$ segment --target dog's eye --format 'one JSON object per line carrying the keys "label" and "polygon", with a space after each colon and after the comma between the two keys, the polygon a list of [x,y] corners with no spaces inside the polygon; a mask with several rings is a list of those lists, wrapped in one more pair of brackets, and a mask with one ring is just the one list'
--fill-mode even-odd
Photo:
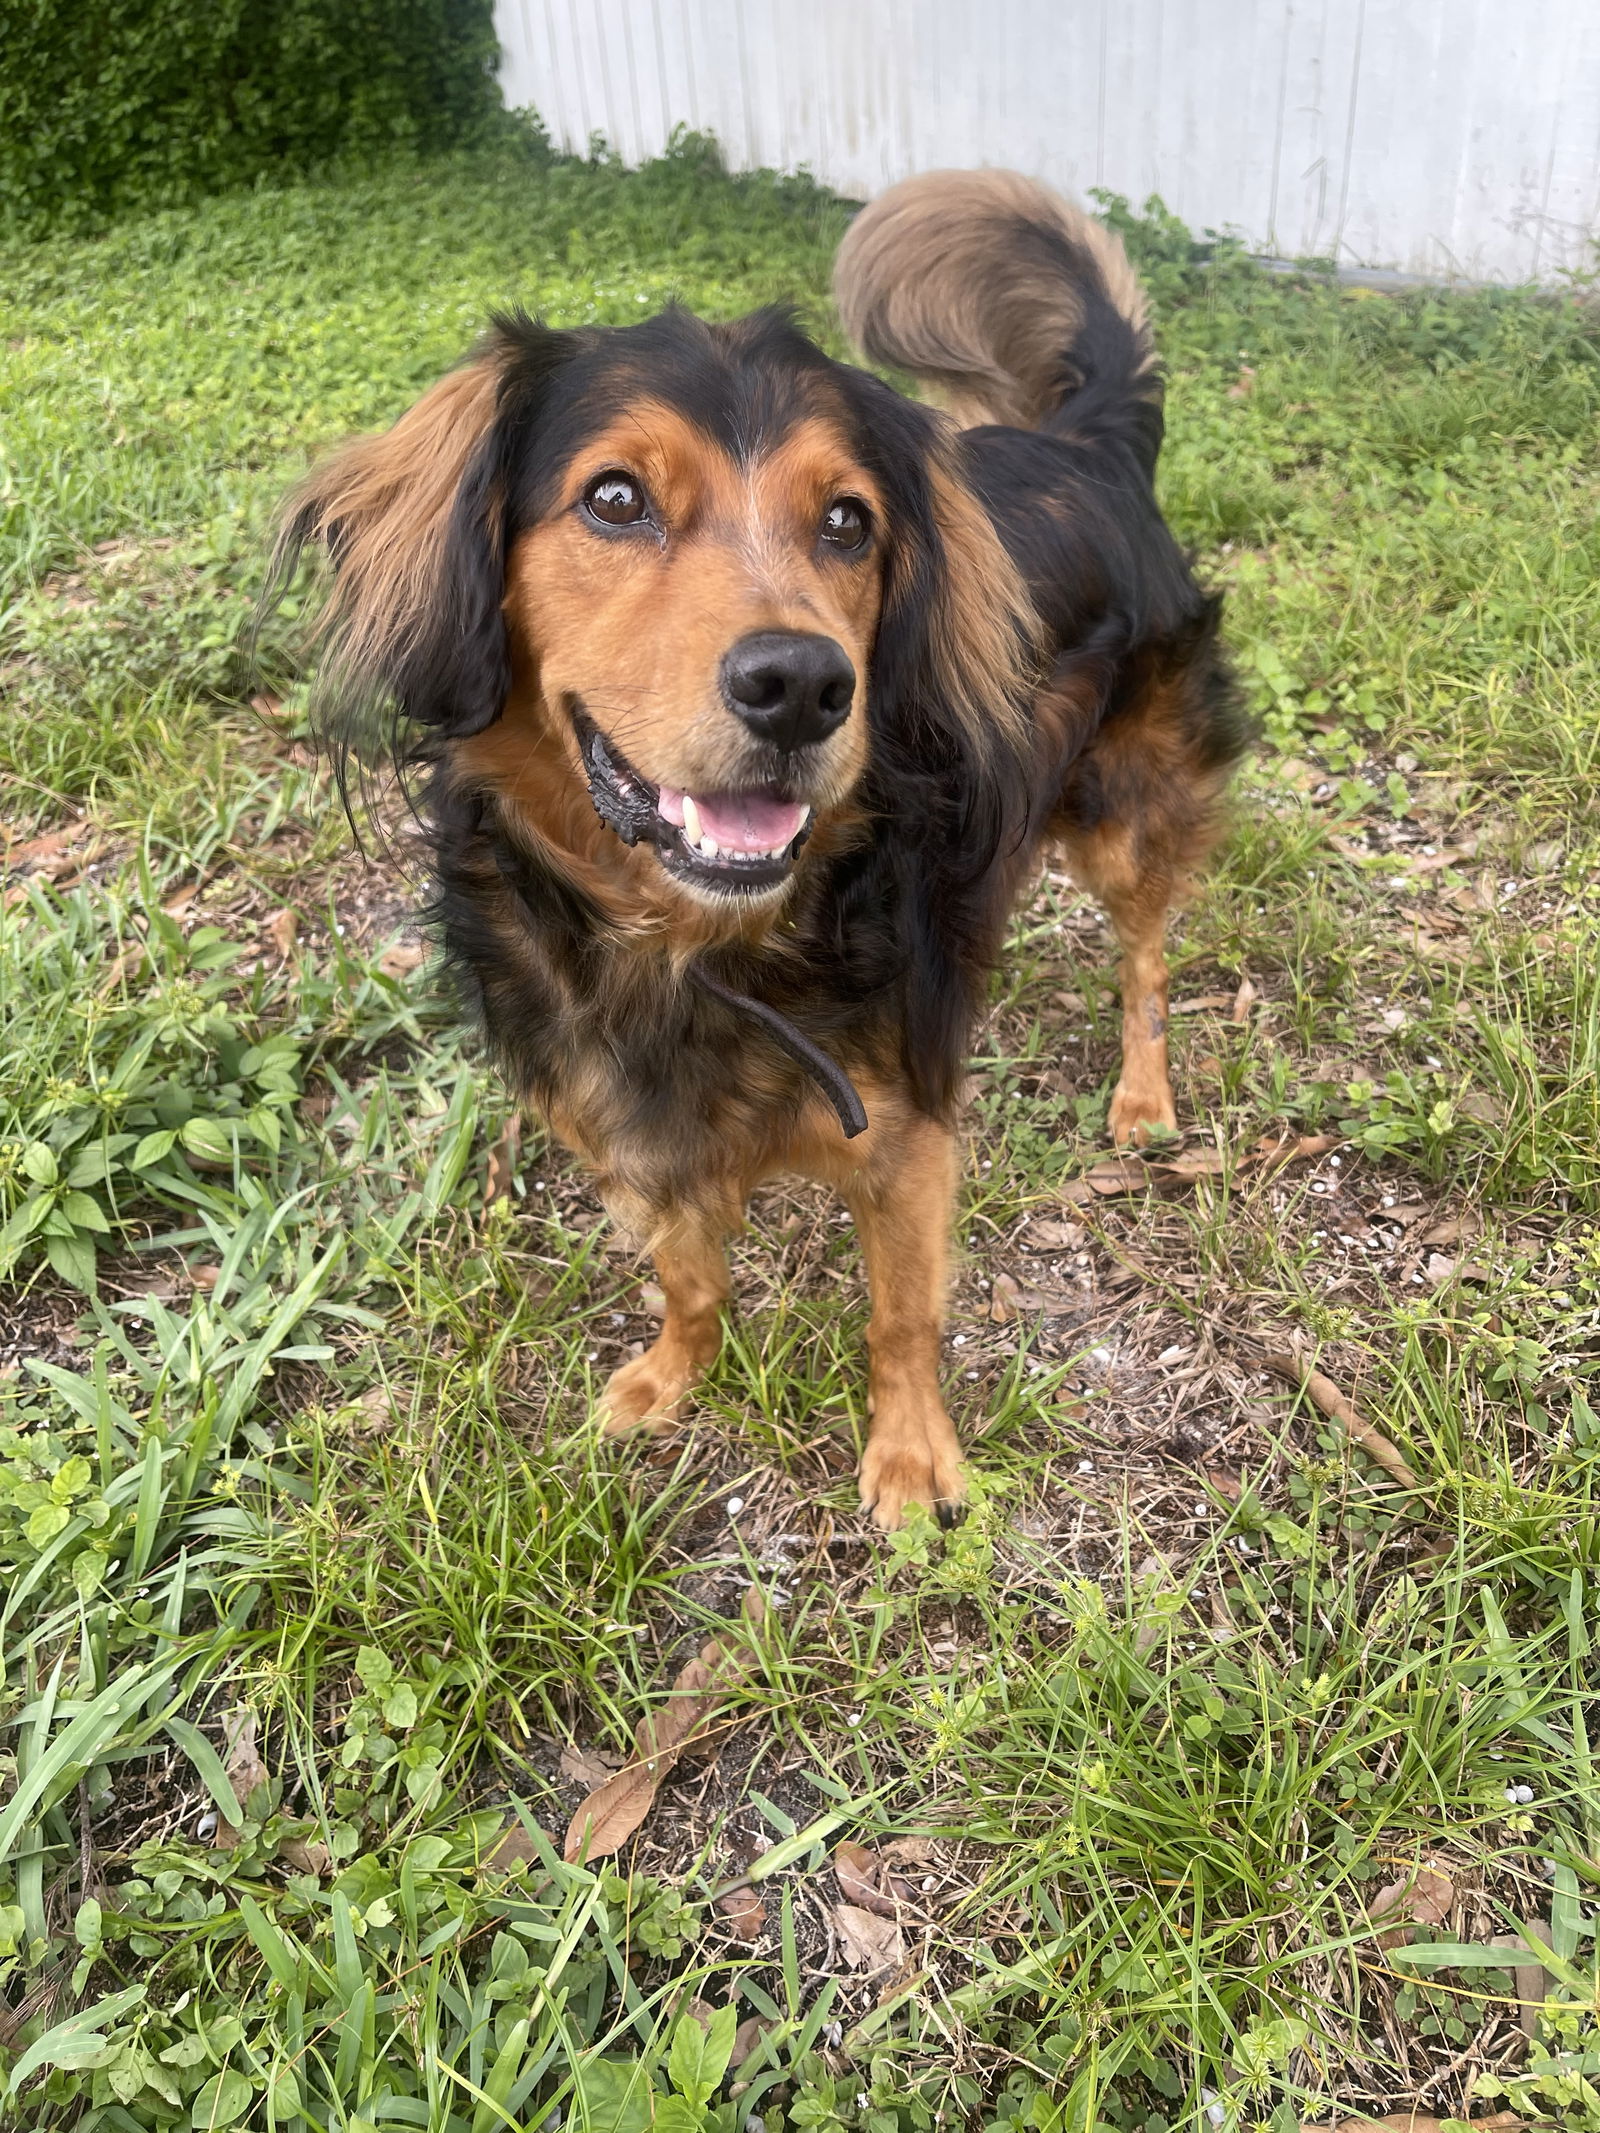
{"label": "dog's eye", "polygon": [[846,550],[860,549],[867,537],[869,521],[866,506],[855,498],[844,496],[835,499],[827,508],[821,525],[821,539],[828,544]]}
{"label": "dog's eye", "polygon": [[639,523],[648,515],[644,489],[632,476],[617,470],[610,470],[595,478],[584,491],[583,502],[590,515],[601,523],[612,526],[624,526]]}

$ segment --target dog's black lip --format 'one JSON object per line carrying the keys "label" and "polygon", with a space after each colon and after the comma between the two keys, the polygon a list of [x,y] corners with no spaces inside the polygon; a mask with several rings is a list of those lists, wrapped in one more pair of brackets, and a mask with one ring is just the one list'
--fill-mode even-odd
{"label": "dog's black lip", "polygon": [[569,714],[579,746],[593,804],[602,821],[630,847],[644,841],[654,849],[664,868],[676,877],[736,894],[761,891],[784,883],[811,832],[813,818],[809,816],[783,854],[776,858],[734,861],[708,860],[692,850],[679,827],[667,821],[659,811],[660,786],[643,775],[576,701],[569,703]]}

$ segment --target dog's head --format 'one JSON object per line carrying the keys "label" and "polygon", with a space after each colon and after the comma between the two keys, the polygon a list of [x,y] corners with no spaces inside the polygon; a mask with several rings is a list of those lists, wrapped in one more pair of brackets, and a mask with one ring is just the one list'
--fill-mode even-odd
{"label": "dog's head", "polygon": [[358,740],[363,714],[377,705],[443,740],[464,775],[511,793],[531,834],[560,849],[600,839],[614,881],[731,916],[780,902],[816,831],[852,803],[870,764],[918,750],[973,773],[1010,739],[1032,647],[1026,594],[986,515],[959,478],[950,426],[867,375],[830,360],[780,312],[711,327],[676,309],[632,328],[556,331],[514,314],[384,436],[350,445],[309,478],[292,503],[285,550],[322,541],[336,568],[325,615],[324,702],[335,741]]}

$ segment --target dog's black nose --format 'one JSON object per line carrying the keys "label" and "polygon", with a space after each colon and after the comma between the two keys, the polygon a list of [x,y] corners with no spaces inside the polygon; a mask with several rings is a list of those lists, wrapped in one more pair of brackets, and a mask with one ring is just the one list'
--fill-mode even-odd
{"label": "dog's black nose", "polygon": [[727,706],[756,736],[787,752],[822,742],[848,717],[854,694],[856,673],[843,648],[834,639],[820,634],[794,631],[755,632],[739,640],[724,657],[720,681]]}

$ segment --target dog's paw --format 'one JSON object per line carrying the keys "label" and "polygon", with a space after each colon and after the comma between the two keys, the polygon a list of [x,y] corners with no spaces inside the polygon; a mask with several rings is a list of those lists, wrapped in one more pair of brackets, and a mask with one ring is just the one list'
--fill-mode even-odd
{"label": "dog's paw", "polygon": [[666,1430],[680,1419],[693,1377],[650,1350],[611,1373],[599,1407],[600,1427],[604,1435],[616,1435],[635,1430]]}
{"label": "dog's paw", "polygon": [[860,1502],[884,1532],[901,1526],[907,1506],[916,1502],[946,1520],[966,1497],[966,1477],[953,1427],[941,1416],[942,1428],[913,1426],[893,1433],[877,1427],[870,1437],[859,1468]]}
{"label": "dog's paw", "polygon": [[1166,1080],[1132,1083],[1125,1079],[1118,1082],[1109,1106],[1108,1123],[1114,1143],[1119,1147],[1143,1145],[1157,1131],[1176,1132],[1177,1122],[1171,1089]]}

